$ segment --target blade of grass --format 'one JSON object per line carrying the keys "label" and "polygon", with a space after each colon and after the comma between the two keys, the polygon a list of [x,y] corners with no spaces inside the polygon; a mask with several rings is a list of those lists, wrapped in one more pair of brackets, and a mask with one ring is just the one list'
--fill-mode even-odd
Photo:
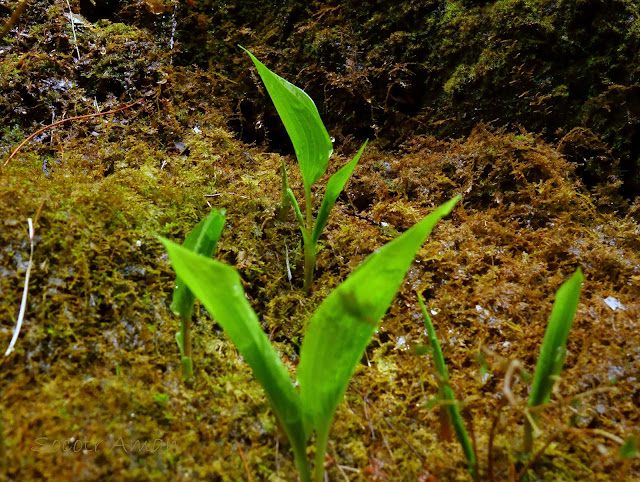
{"label": "blade of grass", "polygon": [[563,367],[566,350],[566,345],[573,322],[581,290],[581,285],[584,279],[582,271],[579,267],[572,276],[558,290],[551,314],[549,323],[547,327],[535,370],[528,405],[537,406],[548,402],[554,382],[554,377],[559,375]]}
{"label": "blade of grass", "polygon": [[290,205],[290,202],[287,191],[289,188],[288,178],[285,163],[284,158],[281,161],[281,204],[279,209],[278,218],[281,222],[287,219]]}
{"label": "blade of grass", "polygon": [[429,315],[426,309],[422,295],[418,294],[418,300],[422,311],[433,356],[434,363],[438,377],[438,382],[442,399],[445,403],[445,407],[440,407],[446,409],[468,463],[468,469],[472,477],[475,478],[476,458],[471,441],[462,420],[455,396],[449,382],[448,372],[440,345],[433,325]]}
{"label": "blade of grass", "polygon": [[380,320],[390,305],[418,250],[438,220],[450,212],[460,198],[456,197],[435,210],[419,223],[397,238],[372,254],[341,284],[323,301],[314,314],[307,329],[301,349],[297,378],[299,385],[301,402],[317,433],[315,468],[316,481],[322,481],[324,456],[332,419],[358,363]]}
{"label": "blade of grass", "polygon": [[259,73],[293,144],[301,171],[306,193],[310,193],[311,186],[325,173],[328,165],[328,160],[333,151],[331,140],[321,120],[317,107],[311,98],[302,90],[271,71],[247,50],[240,46],[251,58]]}
{"label": "blade of grass", "polygon": [[[225,223],[225,210],[220,210],[214,209],[209,215],[198,223],[191,231],[185,239],[182,246],[196,253],[209,258],[215,251]],[[177,276],[176,281],[176,286],[173,293],[171,306],[170,307],[173,313],[179,316],[190,314],[195,300],[195,296],[181,278]]]}
{"label": "blade of grass", "polygon": [[[561,373],[566,353],[566,345],[573,322],[579,299],[582,283],[584,279],[581,268],[577,268],[574,274],[558,289],[535,369],[528,405],[534,407],[547,403],[550,398],[555,379]],[[533,438],[531,423],[527,421],[525,425],[525,451],[530,452],[532,448]]]}
{"label": "blade of grass", "polygon": [[285,367],[261,327],[257,316],[247,301],[239,275],[233,268],[211,259],[199,255],[166,239],[161,239],[168,253],[175,271],[204,305],[234,344],[243,358],[251,368],[256,379],[261,384],[274,411],[291,443],[297,467],[303,481],[310,480],[310,472],[306,452],[306,446],[310,432],[310,422],[306,422],[302,411],[300,398]]}
{"label": "blade of grass", "polygon": [[[191,333],[191,314],[195,297],[183,281],[178,276],[173,294],[171,308],[174,313],[180,316],[181,320],[180,332],[175,336],[180,349],[183,378],[187,381],[193,377],[193,367]],[[200,255],[210,257],[215,251],[225,223],[225,210],[214,210],[195,226],[184,241],[183,246]]]}
{"label": "blade of grass", "polygon": [[367,140],[356,154],[353,160],[344,166],[333,175],[332,175],[327,184],[324,197],[316,220],[312,235],[312,241],[315,246],[327,223],[330,212],[334,205],[338,197],[351,175],[365,148],[369,140]]}

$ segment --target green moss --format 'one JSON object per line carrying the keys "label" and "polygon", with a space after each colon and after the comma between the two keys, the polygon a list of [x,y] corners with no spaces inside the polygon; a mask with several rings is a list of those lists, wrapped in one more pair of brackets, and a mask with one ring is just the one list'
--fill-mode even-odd
{"label": "green moss", "polygon": [[[525,466],[513,448],[520,441],[521,407],[499,405],[508,361],[517,359],[531,372],[555,289],[578,264],[585,269],[584,301],[578,311],[561,391],[568,399],[547,408],[557,440],[529,471],[529,478],[638,477],[638,459],[619,460],[616,445],[591,429],[613,432],[640,424],[633,400],[637,390],[638,359],[627,355],[639,344],[635,308],[639,294],[637,205],[625,219],[626,201],[620,195],[619,153],[631,152],[637,88],[625,80],[637,71],[638,16],[636,3],[618,0],[609,4],[533,0],[489,2],[387,2],[308,4],[285,2],[278,7],[252,2],[235,5],[209,1],[179,4],[176,38],[182,54],[165,52],[170,14],[148,17],[143,2],[127,3],[116,23],[102,22],[79,31],[80,61],[75,63],[67,20],[44,1],[32,2],[20,26],[26,34],[7,44],[0,63],[2,92],[0,139],[4,152],[55,117],[85,114],[112,108],[142,96],[146,101],[117,115],[62,124],[27,144],[0,174],[0,346],[8,346],[19,307],[29,247],[26,222],[45,202],[36,225],[35,257],[26,316],[14,356],[0,360],[0,464],[11,479],[119,478],[164,480],[168,478],[244,479],[239,445],[255,478],[290,480],[295,477],[293,460],[257,383],[204,308],[193,310],[197,384],[183,385],[174,336],[180,322],[168,311],[174,276],[155,235],[181,240],[210,207],[227,208],[228,218],[217,256],[240,271],[251,303],[287,366],[294,372],[301,335],[314,307],[366,257],[433,207],[456,194],[464,194],[464,204],[433,232],[367,352],[337,414],[327,462],[329,479],[358,475],[362,478],[466,480],[465,459],[456,445],[439,439],[435,381],[424,357],[413,355],[412,346],[426,344],[414,291],[423,292],[438,329],[456,394],[466,402],[465,420],[472,422],[481,462],[488,459],[489,432],[497,417],[492,464],[497,479]],[[234,44],[240,40],[290,79],[311,91],[339,142],[328,176],[350,158],[350,136],[378,135],[357,169],[319,243],[316,292],[307,298],[301,290],[303,252],[296,223],[276,221],[281,156],[238,141],[228,126],[247,127],[261,118],[273,143],[280,139],[261,98],[250,98],[254,80]],[[99,450],[84,454],[35,452],[37,438],[86,440]],[[470,129],[479,118],[523,124],[529,130]],[[520,377],[512,384],[515,396],[526,399],[526,381]],[[425,134],[468,135],[459,140],[440,141]],[[602,300],[613,295],[626,309],[613,310]],[[152,453],[141,444],[159,439],[166,445]],[[298,193],[302,182],[292,169],[291,186]],[[584,394],[579,405],[568,403],[574,395]],[[239,108],[247,123],[237,122]]]}

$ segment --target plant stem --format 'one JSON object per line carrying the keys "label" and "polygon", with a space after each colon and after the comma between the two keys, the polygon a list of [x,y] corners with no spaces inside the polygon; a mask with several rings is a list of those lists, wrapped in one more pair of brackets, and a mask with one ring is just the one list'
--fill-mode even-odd
{"label": "plant stem", "polygon": [[282,195],[280,209],[278,215],[278,221],[284,221],[287,219],[290,205],[290,201],[288,196],[287,191],[289,187],[288,180],[284,158],[281,161],[281,169]]}
{"label": "plant stem", "polygon": [[526,419],[525,421],[524,432],[523,449],[525,453],[530,454],[533,449],[534,441],[533,428],[530,422]]}
{"label": "plant stem", "polygon": [[310,294],[311,290],[316,259],[315,245],[312,240],[312,233],[313,229],[312,220],[311,190],[305,186],[305,199],[306,221],[306,226],[302,229],[307,232],[304,238],[305,275],[304,284],[304,288],[307,294]]}
{"label": "plant stem", "polygon": [[324,478],[324,464],[326,449],[328,441],[329,432],[330,424],[321,430],[317,430],[316,448],[316,452],[314,462],[314,468],[315,482],[323,482]]}
{"label": "plant stem", "polygon": [[188,314],[181,314],[181,338],[182,348],[181,353],[182,357],[181,362],[183,378],[187,380],[193,377],[192,349],[191,336],[191,310],[189,310]]}
{"label": "plant stem", "polygon": [[305,448],[304,446],[300,446],[294,442],[290,438],[292,448],[294,453],[294,461],[300,477],[300,482],[311,482],[311,472]]}
{"label": "plant stem", "polygon": [[304,288],[307,294],[310,294],[313,281],[313,277],[316,258],[315,246],[312,242],[311,237],[311,233],[307,233],[304,237],[304,246],[305,268]]}

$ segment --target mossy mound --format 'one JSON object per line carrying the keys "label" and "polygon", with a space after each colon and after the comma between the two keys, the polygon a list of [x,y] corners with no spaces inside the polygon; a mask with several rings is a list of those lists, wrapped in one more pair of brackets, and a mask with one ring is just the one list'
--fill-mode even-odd
{"label": "mossy mound", "polygon": [[[464,200],[425,243],[351,382],[334,424],[326,464],[330,479],[467,480],[462,451],[439,424],[436,377],[428,357],[416,355],[413,348],[428,343],[415,294],[424,294],[442,344],[456,395],[465,402],[464,418],[474,434],[481,478],[505,479],[524,470],[528,479],[640,478],[640,459],[624,459],[617,453],[623,439],[640,435],[640,335],[636,326],[640,315],[640,205],[621,196],[622,151],[597,125],[537,117],[530,103],[502,101],[492,75],[479,67],[473,52],[500,50],[491,29],[467,45],[479,24],[510,33],[558,30],[560,15],[541,20],[533,5],[577,13],[590,2],[461,2],[384,5],[372,2],[356,12],[355,5],[284,3],[265,11],[266,4],[124,0],[71,3],[98,23],[76,23],[76,41],[62,2],[34,1],[1,52],[1,163],[25,136],[52,121],[114,108],[142,97],[141,103],[111,115],[70,121],[45,131],[23,147],[0,172],[0,348],[8,346],[18,313],[30,248],[26,220],[37,213],[34,260],[25,319],[14,354],[0,359],[0,478],[15,480],[53,479],[236,480],[245,477],[244,459],[255,479],[295,480],[294,462],[259,386],[213,319],[199,306],[194,313],[195,382],[183,384],[175,335],[180,321],[168,310],[175,277],[157,235],[180,241],[211,207],[227,209],[227,223],[215,256],[240,271],[248,298],[293,376],[306,323],[318,303],[371,253],[457,193]],[[277,221],[281,155],[237,140],[252,124],[272,142],[282,139],[235,41],[246,45],[321,101],[339,145],[327,176],[349,160],[360,136],[377,134],[336,205],[321,241],[313,294],[307,297],[302,290],[302,241],[295,221]],[[518,449],[522,437],[524,401],[556,289],[580,265],[586,278],[558,390],[542,416],[541,454],[530,466]],[[617,107],[591,102],[601,114],[610,107],[612,129],[630,105],[616,96],[633,94],[633,82],[616,77],[619,87],[589,90],[582,102],[616,99]],[[534,127],[537,133],[475,125],[498,100],[519,113],[513,120]],[[527,33],[511,53],[530,67],[543,62]],[[524,371],[509,377],[516,403],[506,403],[504,384],[511,361],[519,359]],[[559,95],[557,117],[581,110],[577,97]],[[637,7],[619,0],[602,17],[616,19]],[[286,157],[292,189],[300,194],[302,185],[293,159]],[[636,17],[625,26],[624,46],[634,45]],[[464,139],[444,141],[426,134],[469,133]],[[563,125],[557,146],[547,141],[556,125]],[[447,36],[435,36],[446,25],[464,25]],[[537,79],[538,70],[524,70],[518,81]],[[435,62],[440,43],[453,54]],[[606,41],[601,54],[620,60]],[[557,78],[552,78],[539,92],[552,92]],[[494,71],[506,75],[509,67],[496,61]],[[544,109],[557,105],[539,98]]]}
{"label": "mossy mound", "polygon": [[[575,127],[591,130],[622,162],[615,174],[624,181],[623,195],[632,198],[640,193],[640,71],[640,8],[635,0],[564,0],[531,0],[392,2],[302,2],[291,0],[276,5],[260,2],[244,2],[234,7],[214,0],[203,0],[184,10],[178,24],[177,35],[186,63],[199,62],[240,81],[232,90],[243,118],[235,125],[246,141],[263,140],[267,135],[279,145],[285,136],[273,111],[262,107],[257,94],[252,93],[254,80],[245,75],[247,63],[234,45],[240,43],[260,56],[272,68],[304,88],[316,99],[322,101],[322,111],[336,137],[374,137],[393,147],[415,134],[431,134],[443,137],[467,135],[478,122],[490,122],[495,126],[519,127],[544,134],[547,141],[558,142]],[[589,163],[591,156],[576,161]]]}
{"label": "mossy mound", "polygon": [[[598,213],[595,201],[574,176],[572,165],[534,136],[476,130],[468,140],[445,143],[420,137],[392,156],[370,148],[336,208],[322,241],[314,293],[309,299],[302,290],[301,239],[294,223],[276,221],[279,157],[244,146],[218,127],[210,127],[184,138],[186,153],[162,151],[130,139],[107,176],[93,145],[70,143],[49,172],[42,172],[42,160],[30,153],[19,156],[2,172],[2,324],[0,344],[8,346],[19,301],[28,252],[25,218],[34,214],[44,202],[36,227],[35,254],[26,319],[14,354],[2,360],[1,395],[7,475],[11,478],[119,477],[124,478],[242,478],[244,471],[239,449],[255,477],[292,480],[293,462],[261,390],[221,331],[201,308],[195,314],[196,383],[184,386],[174,335],[179,323],[168,308],[174,277],[156,234],[180,240],[210,206],[227,208],[228,220],[216,257],[237,267],[243,278],[247,295],[293,374],[304,326],[317,303],[371,252],[417,221],[434,206],[456,194],[463,194],[463,205],[441,223],[422,250],[359,367],[333,427],[328,469],[332,478],[352,468],[364,479],[427,477],[466,479],[465,463],[456,444],[438,439],[437,381],[427,358],[414,354],[412,347],[427,343],[414,292],[425,294],[444,348],[456,394],[466,402],[466,419],[474,428],[481,473],[487,474],[488,449],[492,444],[491,470],[501,478],[524,466],[515,447],[522,437],[522,406],[505,406],[502,386],[509,360],[519,359],[527,371],[532,371],[556,289],[578,264],[583,266],[587,278],[569,344],[569,355],[556,400],[546,411],[543,440],[555,439],[530,470],[533,476],[545,478],[551,473],[573,480],[604,473],[640,474],[638,462],[623,462],[616,454],[617,446],[602,433],[624,438],[640,425],[637,412],[639,343],[637,328],[640,263],[636,221]],[[516,395],[525,398],[527,383],[513,381]],[[612,310],[605,300],[613,296],[622,306]],[[291,184],[299,192],[301,180],[294,173]],[[348,160],[339,156],[332,165],[333,170]]]}

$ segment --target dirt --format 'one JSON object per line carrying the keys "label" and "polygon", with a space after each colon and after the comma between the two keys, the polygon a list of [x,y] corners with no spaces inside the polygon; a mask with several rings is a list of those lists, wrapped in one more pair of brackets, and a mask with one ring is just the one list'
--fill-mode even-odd
{"label": "dirt", "polygon": [[[276,3],[173,2],[169,0],[70,2],[77,19],[72,30],[67,1],[33,1],[0,44],[0,159],[0,284],[0,348],[9,347],[21,301],[30,249],[27,218],[35,219],[34,255],[25,318],[14,352],[0,360],[0,478],[8,480],[245,480],[296,480],[293,458],[262,391],[232,345],[202,306],[194,309],[194,382],[183,383],[175,334],[181,322],[169,309],[175,276],[158,236],[180,241],[212,207],[227,209],[227,222],[215,256],[240,271],[249,300],[293,376],[305,326],[318,303],[365,258],[449,198],[461,194],[463,202],[436,227],[416,259],[355,374],[334,420],[326,462],[329,480],[469,480],[462,450],[440,424],[437,380],[430,357],[418,354],[428,341],[415,293],[425,296],[479,461],[479,480],[638,480],[640,457],[620,447],[640,438],[640,204],[636,181],[638,9],[636,2],[617,0],[606,10],[599,1],[482,1],[402,2],[393,9],[383,2]],[[294,220],[278,221],[281,159],[285,158],[294,192],[303,190],[291,148],[254,70],[236,43],[251,49],[266,65],[308,91],[318,104],[337,147],[326,177],[315,187],[318,200],[327,177],[349,161],[366,136],[372,139],[335,209],[321,238],[313,293],[304,294],[302,239]],[[556,290],[580,265],[586,274],[564,368],[550,404],[541,412],[541,433],[532,458],[522,452],[524,410],[533,372]],[[10,154],[29,135],[50,123],[77,116],[30,139],[9,161]],[[0,14],[6,20],[19,1],[1,1]],[[85,117],[139,101],[136,105],[109,115]],[[582,50],[581,63],[561,59]],[[505,396],[505,382],[515,395],[513,403]]]}

